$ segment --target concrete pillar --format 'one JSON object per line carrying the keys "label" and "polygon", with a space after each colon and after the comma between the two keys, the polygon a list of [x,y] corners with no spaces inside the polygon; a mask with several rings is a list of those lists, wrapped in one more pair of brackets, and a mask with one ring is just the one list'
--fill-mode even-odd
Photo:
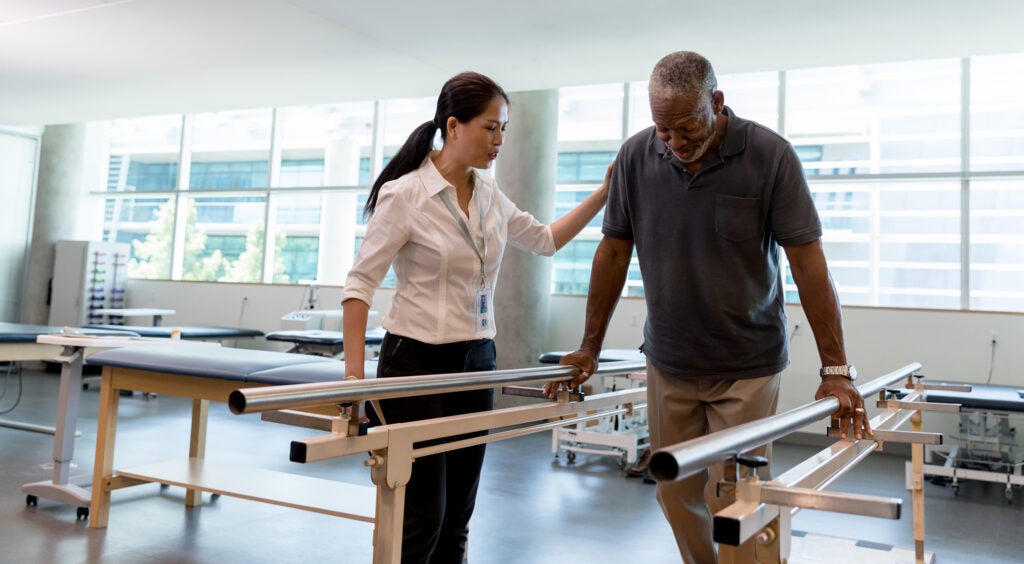
{"label": "concrete pillar", "polygon": [[104,189],[109,155],[109,122],[91,123],[47,126],[43,133],[40,151],[38,178],[34,209],[32,239],[26,264],[26,283],[23,294],[20,317],[21,323],[46,324],[48,319],[48,307],[47,300],[50,280],[52,276],[56,240],[102,240],[103,199],[89,197],[88,192]]}
{"label": "concrete pillar", "polygon": [[[343,285],[348,272],[352,265],[354,256],[355,226],[357,201],[355,192],[326,192],[323,197],[318,258],[319,284],[324,285]],[[350,139],[337,139],[329,142],[325,149],[324,170],[324,186],[358,186],[360,149],[359,143]]]}
{"label": "concrete pillar", "polygon": [[[496,164],[495,177],[502,190],[522,209],[531,213],[542,222],[549,223],[553,216],[557,155],[558,90],[511,93],[508,133]],[[551,282],[551,259],[537,256],[511,246],[506,248],[497,284],[494,304],[497,326],[497,364],[499,369],[517,368],[536,365],[538,356],[542,351],[547,333]]]}

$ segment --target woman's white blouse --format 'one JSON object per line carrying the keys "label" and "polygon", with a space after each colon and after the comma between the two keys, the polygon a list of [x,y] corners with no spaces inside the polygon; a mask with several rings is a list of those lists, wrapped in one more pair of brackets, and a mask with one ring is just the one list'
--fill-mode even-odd
{"label": "woman's white blouse", "polygon": [[[379,191],[375,212],[367,225],[366,235],[345,283],[342,301],[354,298],[371,305],[374,292],[393,263],[397,281],[396,293],[382,324],[389,332],[433,344],[495,337],[493,315],[487,331],[477,331],[474,303],[480,284],[480,262],[458,223],[439,196],[444,191],[458,213],[456,190],[441,176],[429,156],[418,169],[383,185]],[[539,255],[551,256],[556,250],[550,228],[519,208],[502,193],[492,178],[476,173],[475,190],[468,206],[469,218],[463,217],[479,250],[484,248],[482,232],[486,234],[485,277],[491,288],[488,310],[492,313],[495,282],[506,242]]]}

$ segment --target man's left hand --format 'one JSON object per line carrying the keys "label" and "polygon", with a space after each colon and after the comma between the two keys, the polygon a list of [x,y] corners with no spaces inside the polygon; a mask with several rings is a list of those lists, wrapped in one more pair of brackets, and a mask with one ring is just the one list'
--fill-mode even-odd
{"label": "man's left hand", "polygon": [[815,395],[816,400],[831,396],[838,399],[840,406],[832,417],[840,422],[840,438],[846,439],[852,427],[854,437],[859,440],[865,436],[873,436],[865,407],[864,400],[852,381],[843,376],[835,375],[823,376],[820,385]]}

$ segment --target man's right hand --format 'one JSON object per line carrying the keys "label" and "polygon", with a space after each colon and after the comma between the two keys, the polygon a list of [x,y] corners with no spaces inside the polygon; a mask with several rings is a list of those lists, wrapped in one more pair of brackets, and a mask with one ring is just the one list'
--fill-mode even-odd
{"label": "man's right hand", "polygon": [[546,397],[554,398],[563,385],[567,388],[577,389],[594,373],[597,368],[598,360],[597,355],[585,350],[581,349],[566,355],[560,360],[559,364],[575,366],[580,369],[580,373],[570,381],[553,381],[546,384],[544,389]]}

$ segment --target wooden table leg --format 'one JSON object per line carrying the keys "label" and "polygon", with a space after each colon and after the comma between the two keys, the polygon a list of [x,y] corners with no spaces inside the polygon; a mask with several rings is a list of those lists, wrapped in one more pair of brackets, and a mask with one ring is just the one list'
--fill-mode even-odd
{"label": "wooden table leg", "polygon": [[102,376],[98,418],[96,450],[95,454],[89,528],[105,528],[108,523],[110,500],[110,486],[109,481],[113,476],[113,465],[119,396],[119,390],[113,386],[113,372],[117,368],[105,367]]}
{"label": "wooden table leg", "polygon": [[[193,399],[191,431],[189,457],[201,459],[205,457],[206,439],[207,426],[209,406],[209,400],[203,399]],[[186,506],[196,506],[202,504],[202,491],[195,489],[188,489],[186,493]]]}

